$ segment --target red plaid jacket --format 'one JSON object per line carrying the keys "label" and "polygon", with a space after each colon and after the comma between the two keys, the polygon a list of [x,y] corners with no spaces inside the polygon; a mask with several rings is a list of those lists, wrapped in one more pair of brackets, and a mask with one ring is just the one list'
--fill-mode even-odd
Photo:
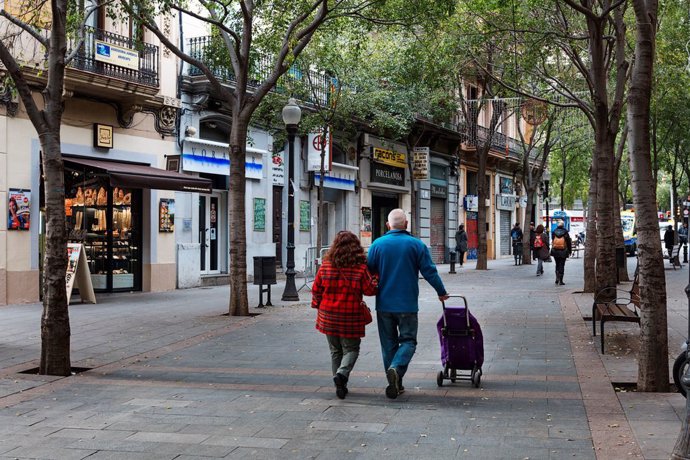
{"label": "red plaid jacket", "polygon": [[312,308],[318,309],[316,324],[316,329],[325,334],[346,338],[360,338],[365,336],[365,325],[361,304],[363,295],[375,295],[377,291],[377,283],[364,264],[346,268],[335,268],[328,262],[324,262],[317,273],[312,289]]}

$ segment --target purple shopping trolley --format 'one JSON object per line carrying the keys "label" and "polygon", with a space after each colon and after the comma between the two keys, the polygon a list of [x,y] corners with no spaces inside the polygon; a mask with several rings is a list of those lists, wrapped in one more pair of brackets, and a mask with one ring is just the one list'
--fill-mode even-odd
{"label": "purple shopping trolley", "polygon": [[[437,328],[441,347],[441,359],[444,370],[437,373],[437,385],[442,386],[444,380],[449,380],[454,383],[458,380],[470,380],[475,387],[479,387],[482,374],[482,367],[484,359],[483,337],[479,323],[469,310],[466,298],[462,296],[450,296],[456,298],[462,298],[465,307],[447,307],[443,301],[443,313],[437,324]],[[469,375],[461,374],[457,371],[470,371]]]}

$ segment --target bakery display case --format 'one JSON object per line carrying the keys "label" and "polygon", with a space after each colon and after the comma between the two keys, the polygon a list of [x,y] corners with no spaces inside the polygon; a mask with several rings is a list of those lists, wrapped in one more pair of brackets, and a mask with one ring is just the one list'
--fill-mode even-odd
{"label": "bakery display case", "polygon": [[110,186],[105,177],[90,177],[85,173],[74,172],[69,176],[72,181],[66,181],[66,192],[65,209],[69,241],[83,244],[88,263],[94,290],[102,292],[141,290],[141,190]]}

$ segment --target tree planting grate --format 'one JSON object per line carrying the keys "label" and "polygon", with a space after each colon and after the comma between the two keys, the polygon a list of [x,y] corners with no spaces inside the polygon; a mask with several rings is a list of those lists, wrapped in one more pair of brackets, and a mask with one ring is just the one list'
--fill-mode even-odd
{"label": "tree planting grate", "polygon": [[[74,375],[89,371],[93,369],[94,368],[80,367],[71,367],[71,375]],[[39,375],[39,369],[38,367],[34,367],[29,369],[28,369],[18,372],[20,374]]]}

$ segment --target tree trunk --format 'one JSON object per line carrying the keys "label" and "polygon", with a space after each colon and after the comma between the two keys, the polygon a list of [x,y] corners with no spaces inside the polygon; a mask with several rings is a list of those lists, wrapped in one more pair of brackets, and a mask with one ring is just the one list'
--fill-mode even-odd
{"label": "tree trunk", "polygon": [[65,281],[67,262],[67,239],[64,206],[65,201],[64,184],[64,169],[61,150],[60,133],[60,117],[53,115],[55,127],[49,128],[51,132],[39,135],[43,153],[42,158],[44,177],[46,220],[46,228],[43,279],[43,311],[41,319],[41,353],[39,369],[40,374],[67,376],[71,374],[70,347],[70,338],[71,334]]}
{"label": "tree trunk", "polygon": [[601,119],[599,123],[598,129],[595,135],[596,142],[595,151],[597,166],[597,228],[596,281],[595,291],[598,292],[606,288],[617,286],[614,228],[614,214],[613,209],[615,189],[613,181],[613,164],[614,156],[613,145],[615,135],[611,134],[608,128],[608,122]]}
{"label": "tree trunk", "polygon": [[229,221],[230,265],[230,287],[229,314],[233,316],[249,316],[247,290],[246,248],[245,197],[246,186],[245,175],[245,163],[246,141],[249,121],[249,117],[241,114],[239,110],[234,110],[233,114],[229,145],[230,151],[230,192],[228,201],[229,209],[228,217]]}
{"label": "tree trunk", "polygon": [[523,231],[523,251],[522,256],[523,264],[532,264],[532,255],[530,247],[530,233],[529,226],[533,207],[534,207],[533,201],[535,193],[535,189],[531,189],[527,188],[527,205],[525,213],[524,220],[522,228],[526,230]]}
{"label": "tree trunk", "polygon": [[595,280],[596,278],[596,258],[597,236],[597,203],[596,199],[597,191],[597,180],[596,182],[597,173],[596,162],[593,161],[590,173],[590,185],[587,215],[585,250],[583,258],[584,280],[583,292],[587,292],[591,293],[595,292],[596,286]]}
{"label": "tree trunk", "polygon": [[[487,146],[483,146],[478,147],[478,202],[477,226],[478,238],[477,259],[476,270],[486,270],[488,266],[486,219],[487,217],[487,208],[485,204],[488,194],[486,182],[486,167],[488,152],[490,144]],[[480,148],[483,151],[479,152]]]}
{"label": "tree trunk", "polygon": [[[614,219],[615,245],[618,250],[622,249],[625,254],[625,246],[621,218],[621,207],[619,194],[615,192],[614,197],[615,200],[614,205]],[[626,255],[623,266],[618,272],[618,283],[630,281],[627,269],[627,253]],[[617,167],[614,171],[615,178],[613,183],[618,184],[618,170]]]}
{"label": "tree trunk", "polygon": [[666,306],[666,288],[663,259],[657,224],[655,185],[652,172],[650,144],[650,108],[657,12],[656,0],[633,0],[636,22],[635,58],[628,98],[629,147],[634,205],[637,213],[638,231],[641,324],[640,335],[640,351],[638,359],[638,390],[668,392],[669,374],[667,365],[659,365],[668,362],[668,347]]}

